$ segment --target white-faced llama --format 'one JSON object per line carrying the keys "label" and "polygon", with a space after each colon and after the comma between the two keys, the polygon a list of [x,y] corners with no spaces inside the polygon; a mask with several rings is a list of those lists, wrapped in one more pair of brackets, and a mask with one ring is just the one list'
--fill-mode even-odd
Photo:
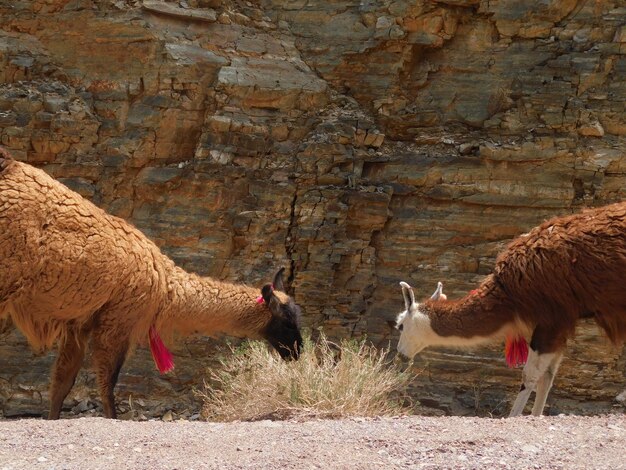
{"label": "white-faced llama", "polygon": [[172,368],[171,356],[161,341],[159,333],[185,335],[195,333],[210,335],[223,334],[267,340],[285,359],[298,357],[302,342],[298,324],[300,309],[284,291],[281,268],[271,283],[259,290],[190,274],[179,268],[139,231],[123,220],[108,214],[38,169],[15,160],[0,147],[0,319],[9,317],[35,350],[46,350],[58,344],[58,356],[52,370],[49,419],[59,419],[63,401],[72,387],[90,339],[93,365],[105,415],[110,418],[116,417],[113,391],[128,350],[132,345],[149,343],[157,366],[162,372]]}
{"label": "white-faced llama", "polygon": [[[497,258],[494,271],[476,289],[460,300],[444,301],[439,297],[440,289],[428,300],[420,304],[416,303],[412,289],[407,283],[401,283],[406,310],[398,315],[396,325],[401,333],[397,351],[411,358],[428,346],[469,346],[506,338],[508,362],[525,362],[521,389],[512,407],[510,417],[522,414],[531,393],[536,390],[532,414],[536,416],[542,414],[550,388],[561,361],[567,340],[573,336],[577,320],[592,317],[616,346],[626,340],[626,291],[624,287],[626,276],[626,203],[618,203],[572,215],[551,219],[511,242]],[[531,336],[530,351],[526,360],[526,336]]]}

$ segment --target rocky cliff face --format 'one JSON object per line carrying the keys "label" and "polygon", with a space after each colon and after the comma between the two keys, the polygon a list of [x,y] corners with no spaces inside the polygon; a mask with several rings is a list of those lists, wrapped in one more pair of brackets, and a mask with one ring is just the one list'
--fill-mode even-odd
{"label": "rocky cliff face", "polygon": [[[381,346],[395,339],[386,322],[402,308],[399,280],[408,281],[425,297],[443,280],[449,297],[461,296],[490,272],[496,253],[511,239],[550,216],[623,199],[626,195],[626,8],[620,0],[519,1],[509,0],[284,1],[188,0],[179,2],[119,0],[19,0],[0,4],[0,141],[19,158],[38,166],[111,213],[129,219],[186,269],[230,280],[261,284],[278,265],[289,267],[291,289],[305,312],[305,324],[337,337],[366,335]],[[466,352],[443,350],[425,352],[415,364],[423,371],[414,388],[422,405],[438,412],[502,414],[517,388],[519,372],[506,370],[498,347]],[[583,325],[556,381],[551,410],[607,411],[625,386],[626,355],[608,345],[593,326]],[[167,408],[194,410],[188,388],[199,383],[213,357],[211,342],[193,339],[178,347],[179,365],[175,377],[158,379],[144,350],[130,360],[118,390],[121,398],[149,396]],[[7,416],[41,409],[50,358],[32,358],[21,338],[9,329],[0,342],[0,396]],[[83,373],[73,396],[82,407],[93,377]]]}

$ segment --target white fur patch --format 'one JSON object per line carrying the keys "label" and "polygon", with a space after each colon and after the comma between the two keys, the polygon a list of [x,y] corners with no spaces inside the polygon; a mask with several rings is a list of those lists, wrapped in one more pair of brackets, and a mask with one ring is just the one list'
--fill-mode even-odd
{"label": "white fur patch", "polygon": [[398,315],[398,328],[402,327],[400,338],[397,347],[398,352],[407,357],[412,358],[418,353],[426,347],[432,344],[432,338],[434,333],[430,325],[430,318],[426,315],[420,312],[417,304],[413,304],[409,311],[405,311]]}
{"label": "white fur patch", "polygon": [[[539,354],[535,351],[531,349],[529,352],[528,360],[522,372],[523,384],[523,388],[519,393],[513,405],[509,416],[512,417],[521,415],[532,392],[536,390],[535,404],[532,415],[538,416],[542,413],[548,394],[562,358],[562,352]],[[544,381],[541,387],[536,387],[541,380]]]}
{"label": "white fur patch", "polygon": [[530,348],[527,362],[523,369],[523,381],[524,385],[534,388],[538,380],[545,373],[556,354],[539,354]]}

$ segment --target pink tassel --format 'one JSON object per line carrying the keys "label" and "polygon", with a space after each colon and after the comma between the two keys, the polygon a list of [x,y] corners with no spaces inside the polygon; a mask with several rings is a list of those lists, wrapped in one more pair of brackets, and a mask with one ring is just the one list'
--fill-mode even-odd
{"label": "pink tassel", "polygon": [[505,357],[507,365],[511,368],[523,365],[527,362],[528,354],[528,346],[524,337],[520,336],[515,338],[511,337],[506,337],[505,348]]}
{"label": "pink tassel", "polygon": [[150,347],[153,358],[156,365],[161,374],[166,373],[174,369],[173,355],[167,348],[160,337],[154,326],[151,326],[149,331]]}

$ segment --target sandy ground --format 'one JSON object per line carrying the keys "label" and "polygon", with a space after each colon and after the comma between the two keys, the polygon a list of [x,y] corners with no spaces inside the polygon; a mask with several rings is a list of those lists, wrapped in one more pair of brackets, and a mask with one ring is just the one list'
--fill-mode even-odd
{"label": "sandy ground", "polygon": [[338,420],[236,422],[224,424],[186,421],[166,422],[159,421],[137,422],[108,420],[101,418],[80,418],[53,422],[31,419],[0,422],[0,470],[17,469],[186,469],[218,468],[293,469],[333,468],[344,469],[417,468],[562,468],[626,469],[626,415],[608,415],[599,417],[562,416],[534,418],[497,419],[445,417],[357,418]]}

